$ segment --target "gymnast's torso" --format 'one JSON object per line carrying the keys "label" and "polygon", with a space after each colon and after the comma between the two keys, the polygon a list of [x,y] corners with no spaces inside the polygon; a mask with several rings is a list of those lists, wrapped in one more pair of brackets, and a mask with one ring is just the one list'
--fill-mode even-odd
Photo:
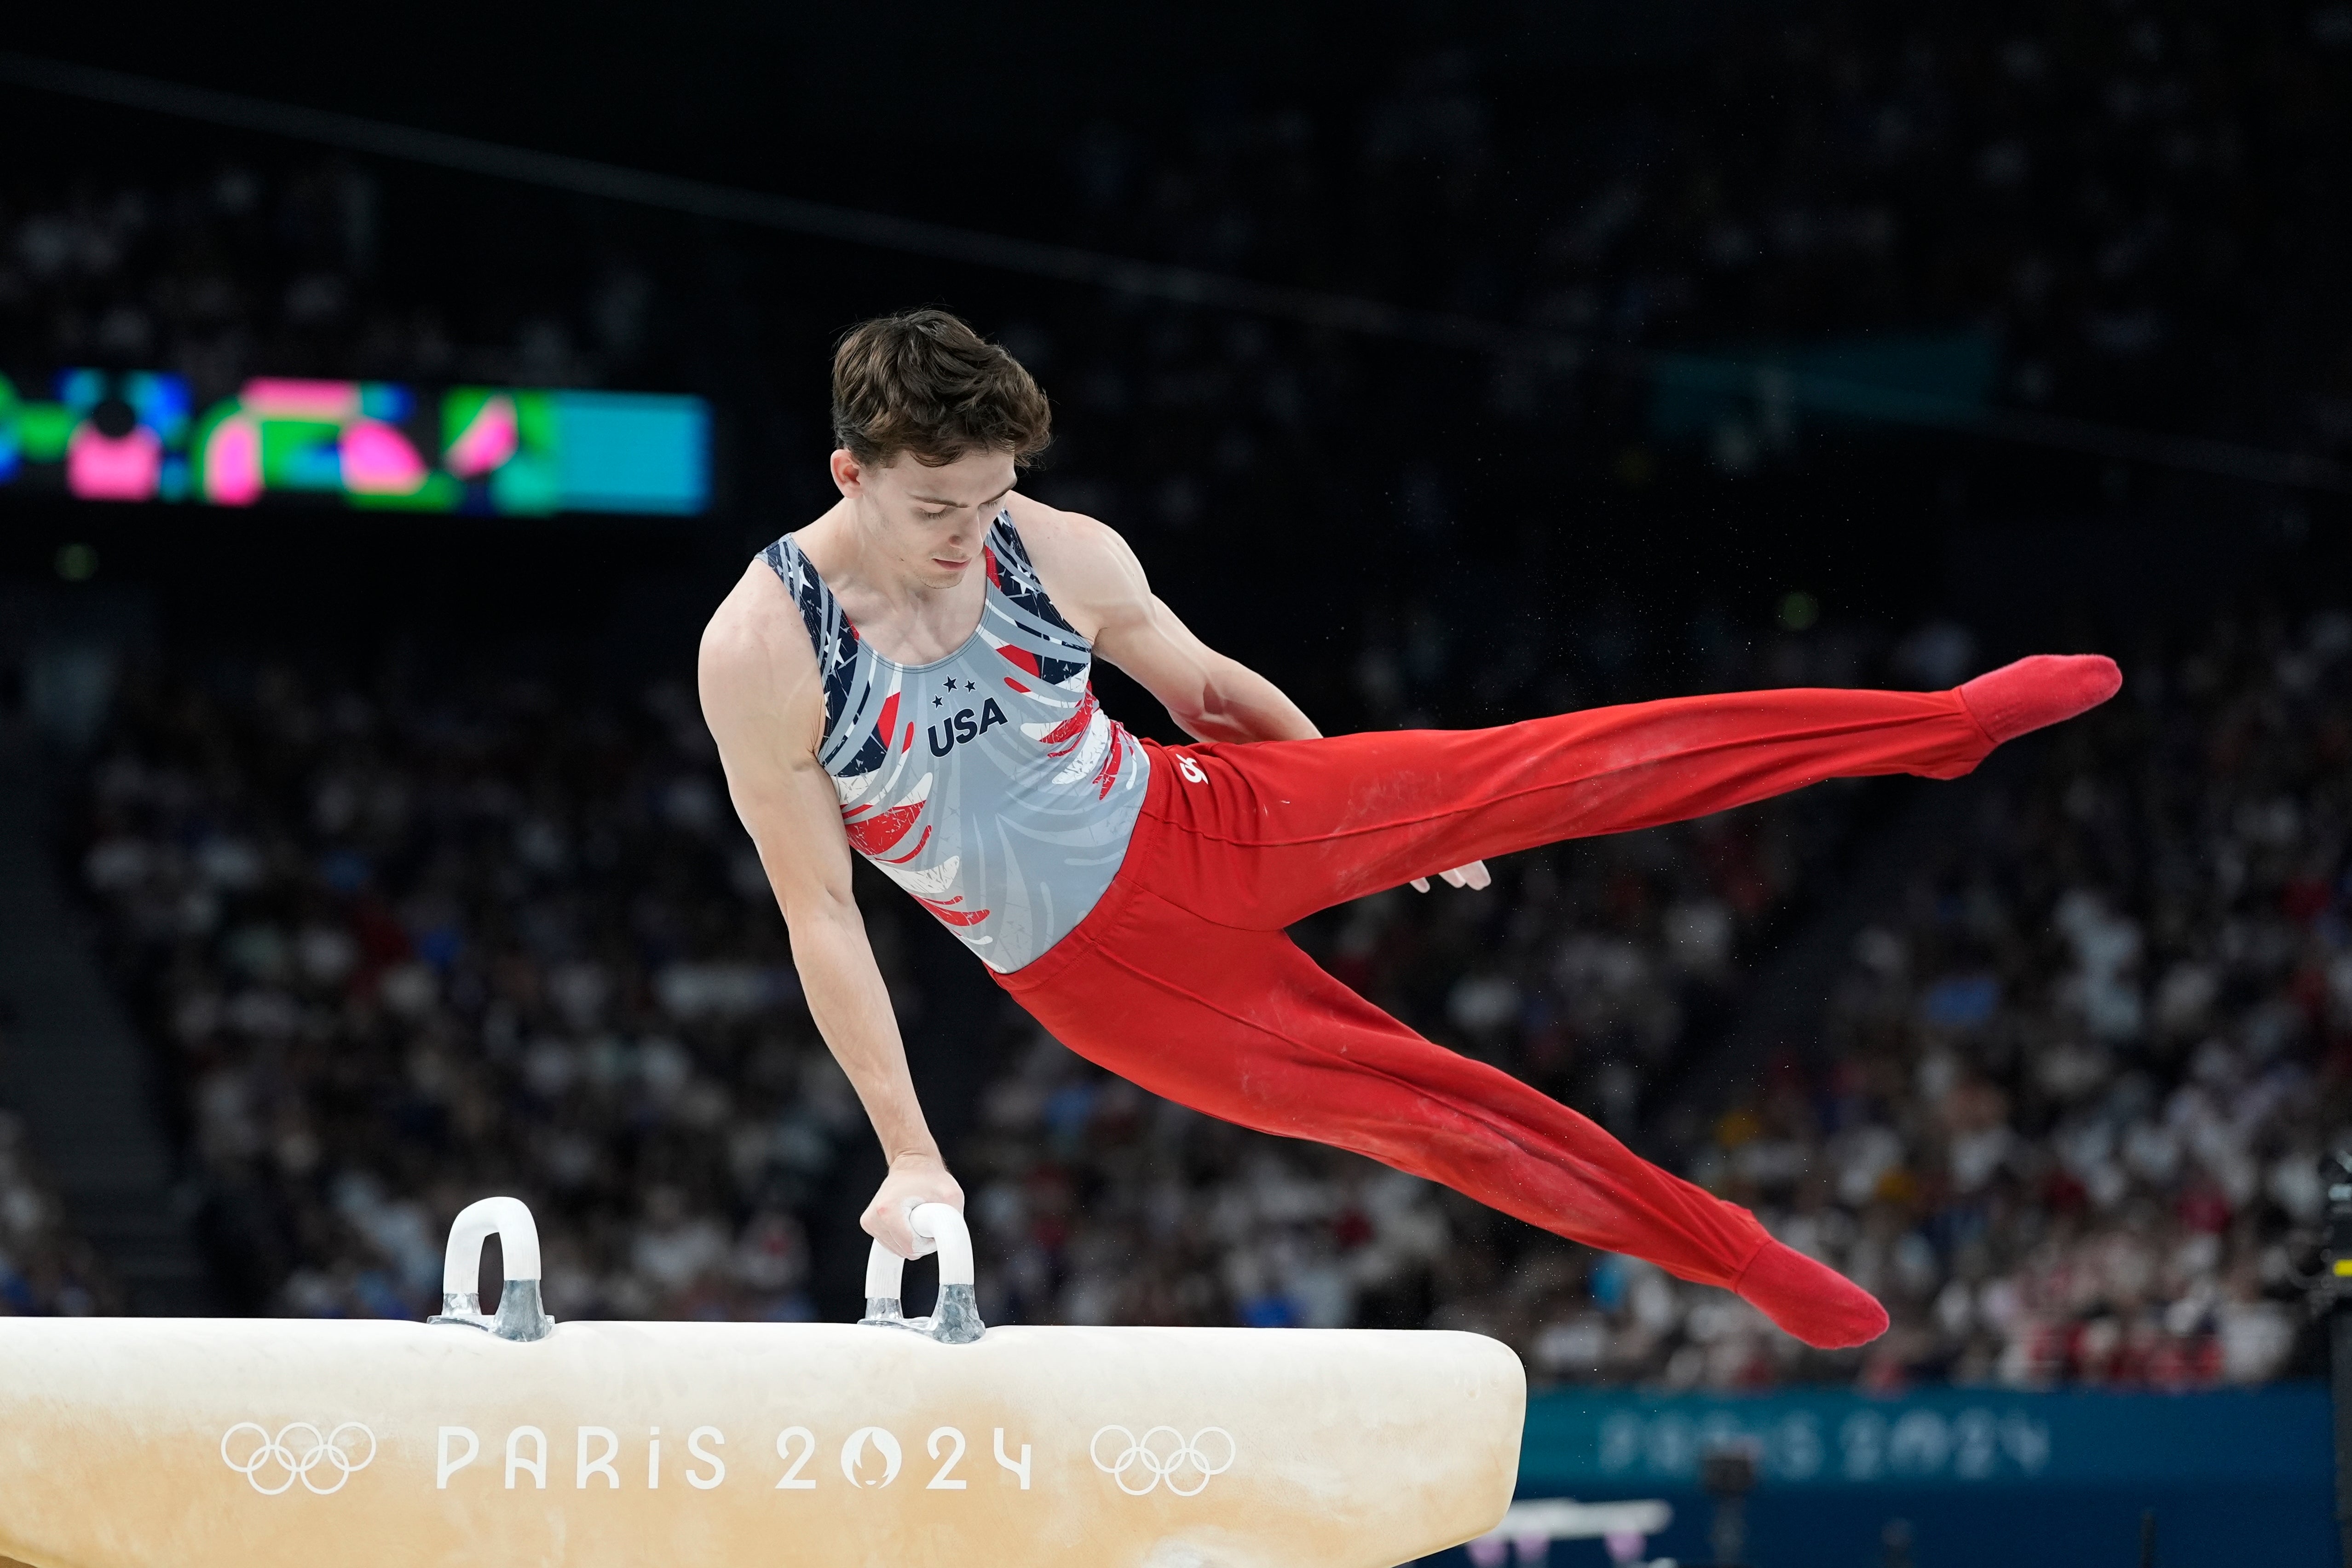
{"label": "gymnast's torso", "polygon": [[1053,605],[1007,510],[999,512],[985,536],[985,593],[976,630],[945,658],[907,666],[884,658],[862,637],[792,534],[776,541],[762,554],[798,606],[815,651],[826,707],[817,761],[834,781],[850,845],[925,907],[994,970],[1010,973],[1039,956],[1084,919],[1116,877],[1144,797],[1150,759],[1124,729],[1101,711],[1090,686],[1093,647]]}

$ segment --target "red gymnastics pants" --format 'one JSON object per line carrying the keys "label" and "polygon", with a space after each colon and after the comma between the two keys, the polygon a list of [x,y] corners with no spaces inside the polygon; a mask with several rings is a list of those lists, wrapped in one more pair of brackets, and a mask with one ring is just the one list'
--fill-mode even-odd
{"label": "red gymnastics pants", "polygon": [[1147,798],[1118,875],[1093,911],[1045,955],[998,982],[1068,1048],[1152,1092],[1246,1128],[1335,1145],[1452,1187],[1499,1210],[1583,1244],[1650,1260],[1686,1280],[1733,1288],[1769,1239],[1754,1215],[1641,1159],[1590,1120],[1496,1068],[1425,1040],[1329,976],[1288,939],[1284,928],[1322,909],[1473,861],[1570,838],[1643,828],[1748,804],[1828,778],[1906,773],[1945,779],[1969,772],[1995,744],[1957,694],[1793,689],[1674,700],[1581,711],[1482,731],[1373,732],[1305,741],[1153,747]]}

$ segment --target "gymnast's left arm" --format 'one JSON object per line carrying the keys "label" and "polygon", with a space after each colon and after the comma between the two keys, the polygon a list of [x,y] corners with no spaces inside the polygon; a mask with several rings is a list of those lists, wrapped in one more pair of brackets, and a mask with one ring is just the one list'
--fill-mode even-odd
{"label": "gymnast's left arm", "polygon": [[[1006,501],[1049,595],[1102,658],[1126,672],[1158,698],[1186,732],[1202,741],[1248,742],[1318,738],[1321,733],[1291,700],[1265,677],[1208,647],[1152,592],[1139,561],[1121,536],[1099,521],[1014,495]],[[1457,888],[1484,889],[1492,879],[1482,861],[1441,872],[1444,880]],[[1412,887],[1427,893],[1427,879],[1414,879]]]}
{"label": "gymnast's left arm", "polygon": [[1049,595],[1101,658],[1120,668],[1160,700],[1181,729],[1200,741],[1237,742],[1313,739],[1321,732],[1294,702],[1266,678],[1204,645],[1152,591],[1141,564],[1122,537],[1097,521],[1015,496],[1007,502]]}

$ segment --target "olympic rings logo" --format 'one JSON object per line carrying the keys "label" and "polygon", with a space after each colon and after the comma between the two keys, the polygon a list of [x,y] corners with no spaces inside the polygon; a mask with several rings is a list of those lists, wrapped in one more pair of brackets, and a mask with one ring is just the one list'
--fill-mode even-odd
{"label": "olympic rings logo", "polygon": [[[290,1423],[272,1436],[266,1428],[250,1421],[231,1426],[221,1438],[220,1456],[230,1469],[243,1475],[256,1491],[271,1497],[289,1491],[298,1479],[309,1491],[321,1496],[340,1491],[354,1472],[365,1468],[376,1456],[377,1441],[370,1427],[349,1421],[322,1435],[317,1426],[305,1422]],[[242,1458],[232,1456],[231,1446],[241,1433],[249,1434],[252,1445]],[[333,1472],[331,1484],[323,1484],[315,1478],[321,1470]],[[356,1454],[358,1440],[365,1439],[365,1454]],[[265,1475],[276,1482],[266,1485]]]}
{"label": "olympic rings logo", "polygon": [[[1198,1430],[1188,1442],[1178,1429],[1165,1426],[1150,1428],[1139,1437],[1122,1426],[1107,1426],[1095,1434],[1088,1455],[1098,1470],[1112,1476],[1123,1492],[1135,1497],[1148,1496],[1164,1482],[1171,1493],[1187,1498],[1199,1495],[1213,1478],[1230,1469],[1238,1455],[1234,1438],[1223,1428],[1212,1426]],[[1103,1439],[1113,1435],[1126,1446],[1108,1463],[1099,1450]],[[1202,1445],[1208,1439],[1213,1449],[1222,1441],[1223,1458],[1213,1462]]]}

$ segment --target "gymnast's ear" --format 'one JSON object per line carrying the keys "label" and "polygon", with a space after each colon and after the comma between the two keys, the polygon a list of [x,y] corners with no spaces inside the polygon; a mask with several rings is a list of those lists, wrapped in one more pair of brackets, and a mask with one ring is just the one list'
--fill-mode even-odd
{"label": "gymnast's ear", "polygon": [[831,473],[837,489],[844,497],[855,499],[862,495],[867,466],[860,461],[851,450],[845,447],[835,450],[831,455],[830,463]]}

